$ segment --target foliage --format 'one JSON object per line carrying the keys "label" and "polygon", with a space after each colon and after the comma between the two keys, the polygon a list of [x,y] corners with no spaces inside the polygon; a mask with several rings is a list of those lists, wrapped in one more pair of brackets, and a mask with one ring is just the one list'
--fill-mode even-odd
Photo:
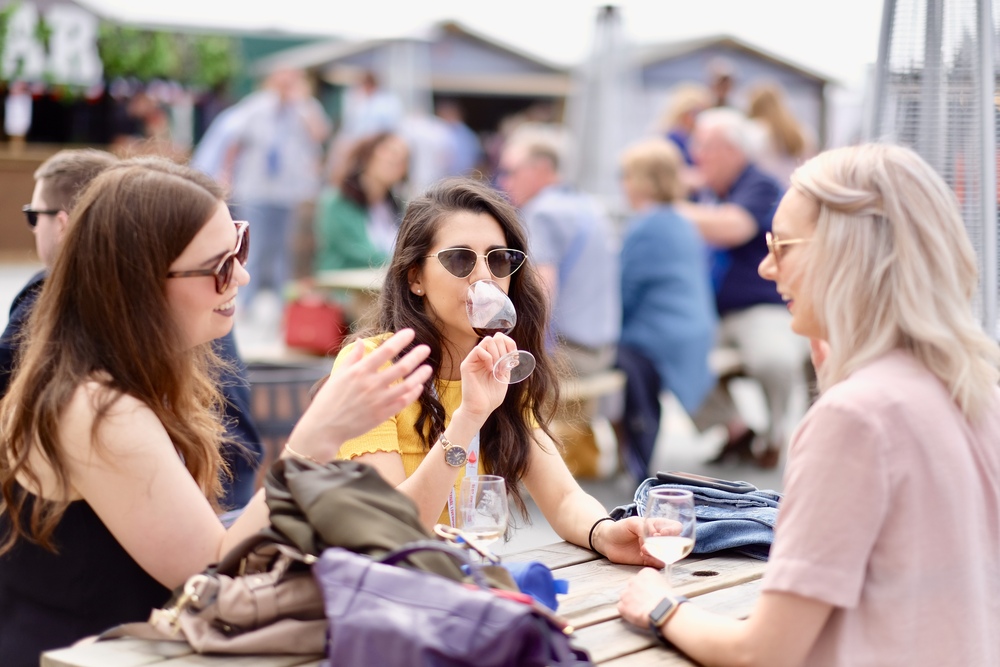
{"label": "foliage", "polygon": [[98,49],[105,71],[105,78],[109,80],[120,77],[136,78],[142,81],[157,79],[173,80],[183,84],[209,88],[224,83],[235,75],[238,65],[237,49],[233,39],[225,36],[183,34],[139,29],[102,22],[99,32]]}
{"label": "foliage", "polygon": [[21,6],[21,2],[12,2],[0,10],[0,56],[4,52],[9,24],[11,18]]}

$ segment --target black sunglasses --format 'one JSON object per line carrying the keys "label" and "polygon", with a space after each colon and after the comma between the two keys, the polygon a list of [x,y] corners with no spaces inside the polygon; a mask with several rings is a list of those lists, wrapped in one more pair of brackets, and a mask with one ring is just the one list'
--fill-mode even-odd
{"label": "black sunglasses", "polygon": [[454,276],[458,278],[466,278],[473,272],[480,257],[485,257],[489,272],[495,278],[500,279],[508,277],[522,266],[526,258],[526,254],[519,250],[504,248],[490,250],[484,255],[477,254],[474,250],[467,248],[447,248],[427,257],[436,257],[445,269]]}
{"label": "black sunglasses", "polygon": [[245,221],[236,221],[237,237],[235,249],[225,255],[214,269],[205,269],[181,271],[172,271],[167,273],[167,278],[176,278],[206,276],[215,276],[215,287],[218,294],[224,294],[232,280],[236,260],[244,267],[248,258],[250,237],[249,228],[249,223]]}
{"label": "black sunglasses", "polygon": [[26,218],[28,225],[32,228],[36,227],[38,220],[38,216],[43,215],[57,215],[62,209],[42,210],[37,210],[32,208],[30,204],[22,206],[22,211]]}

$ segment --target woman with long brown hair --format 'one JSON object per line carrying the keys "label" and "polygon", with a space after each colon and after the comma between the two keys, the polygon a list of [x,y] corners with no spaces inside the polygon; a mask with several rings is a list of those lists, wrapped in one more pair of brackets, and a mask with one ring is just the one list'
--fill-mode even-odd
{"label": "woman with long brown hair", "polygon": [[343,178],[337,178],[337,187],[323,190],[317,202],[315,218],[316,250],[314,266],[315,270],[333,270],[377,267],[384,265],[391,253],[401,212],[401,206],[392,190],[407,176],[409,151],[404,139],[386,131],[361,140],[352,149],[345,161]]}
{"label": "woman with long brown hair", "polygon": [[[231,330],[237,291],[250,280],[244,268],[249,240],[248,223],[233,221],[217,186],[207,176],[163,160],[143,157],[110,167],[84,192],[74,210],[67,236],[30,321],[28,342],[9,393],[0,406],[0,652],[5,666],[37,665],[40,651],[69,643],[122,622],[144,620],[152,607],[165,603],[172,589],[219,558],[238,542],[267,524],[267,511],[260,492],[227,531],[215,512],[225,469],[218,451],[222,440],[221,397],[213,378],[220,365],[209,343]],[[330,461],[343,441],[374,426],[415,399],[430,370],[416,367],[428,350],[419,347],[386,369],[379,371],[413,339],[410,331],[391,338],[376,358],[349,357],[343,371],[335,373],[291,435],[285,453]]]}
{"label": "woman with long brown hair", "polygon": [[[610,522],[602,505],[579,487],[561,458],[549,430],[557,375],[543,342],[548,310],[539,278],[526,253],[527,239],[515,209],[498,192],[472,179],[452,179],[438,183],[408,205],[380,298],[376,325],[360,341],[367,350],[375,350],[387,332],[409,327],[416,332],[415,341],[429,346],[433,378],[416,403],[341,448],[340,456],[373,465],[387,480],[415,500],[424,524],[450,523],[449,497],[459,486],[478,440],[480,453],[471,466],[480,472],[504,476],[509,495],[522,511],[521,482],[561,538],[583,546],[589,546],[616,562],[643,563],[637,521]],[[509,337],[500,333],[479,339],[465,312],[469,285],[480,280],[494,280],[506,292],[516,308],[517,321]],[[491,370],[500,357],[519,348],[533,354],[538,365],[525,381],[508,385],[497,381]],[[340,356],[354,354],[349,346]]]}

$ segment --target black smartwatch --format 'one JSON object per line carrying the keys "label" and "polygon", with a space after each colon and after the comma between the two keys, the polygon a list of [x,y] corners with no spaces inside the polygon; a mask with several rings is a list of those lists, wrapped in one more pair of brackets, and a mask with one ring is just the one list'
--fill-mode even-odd
{"label": "black smartwatch", "polygon": [[682,595],[668,595],[659,603],[649,615],[650,623],[650,628],[658,639],[665,645],[670,645],[662,632],[662,628],[667,622],[676,612],[680,605],[689,601],[688,598]]}

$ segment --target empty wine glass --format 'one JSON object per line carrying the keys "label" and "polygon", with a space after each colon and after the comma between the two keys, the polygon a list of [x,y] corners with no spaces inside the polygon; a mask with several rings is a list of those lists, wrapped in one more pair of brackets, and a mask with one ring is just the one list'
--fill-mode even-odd
{"label": "empty wine glass", "polygon": [[[468,317],[474,331],[481,337],[502,333],[507,334],[514,328],[517,318],[513,304],[507,295],[496,282],[489,280],[481,280],[470,285],[466,304]],[[493,375],[497,381],[507,384],[518,383],[530,376],[535,367],[535,359],[530,352],[519,350],[504,355],[494,366]]]}
{"label": "empty wine glass", "polygon": [[670,583],[672,564],[689,555],[695,545],[695,516],[693,495],[690,491],[673,489],[653,488],[649,492],[645,505],[643,524],[644,545],[649,554],[664,563],[664,574]]}
{"label": "empty wine glass", "polygon": [[458,526],[469,539],[475,541],[476,546],[483,548],[497,541],[506,531],[508,516],[507,492],[504,477],[492,475],[474,475],[463,478],[460,488],[457,511]]}

